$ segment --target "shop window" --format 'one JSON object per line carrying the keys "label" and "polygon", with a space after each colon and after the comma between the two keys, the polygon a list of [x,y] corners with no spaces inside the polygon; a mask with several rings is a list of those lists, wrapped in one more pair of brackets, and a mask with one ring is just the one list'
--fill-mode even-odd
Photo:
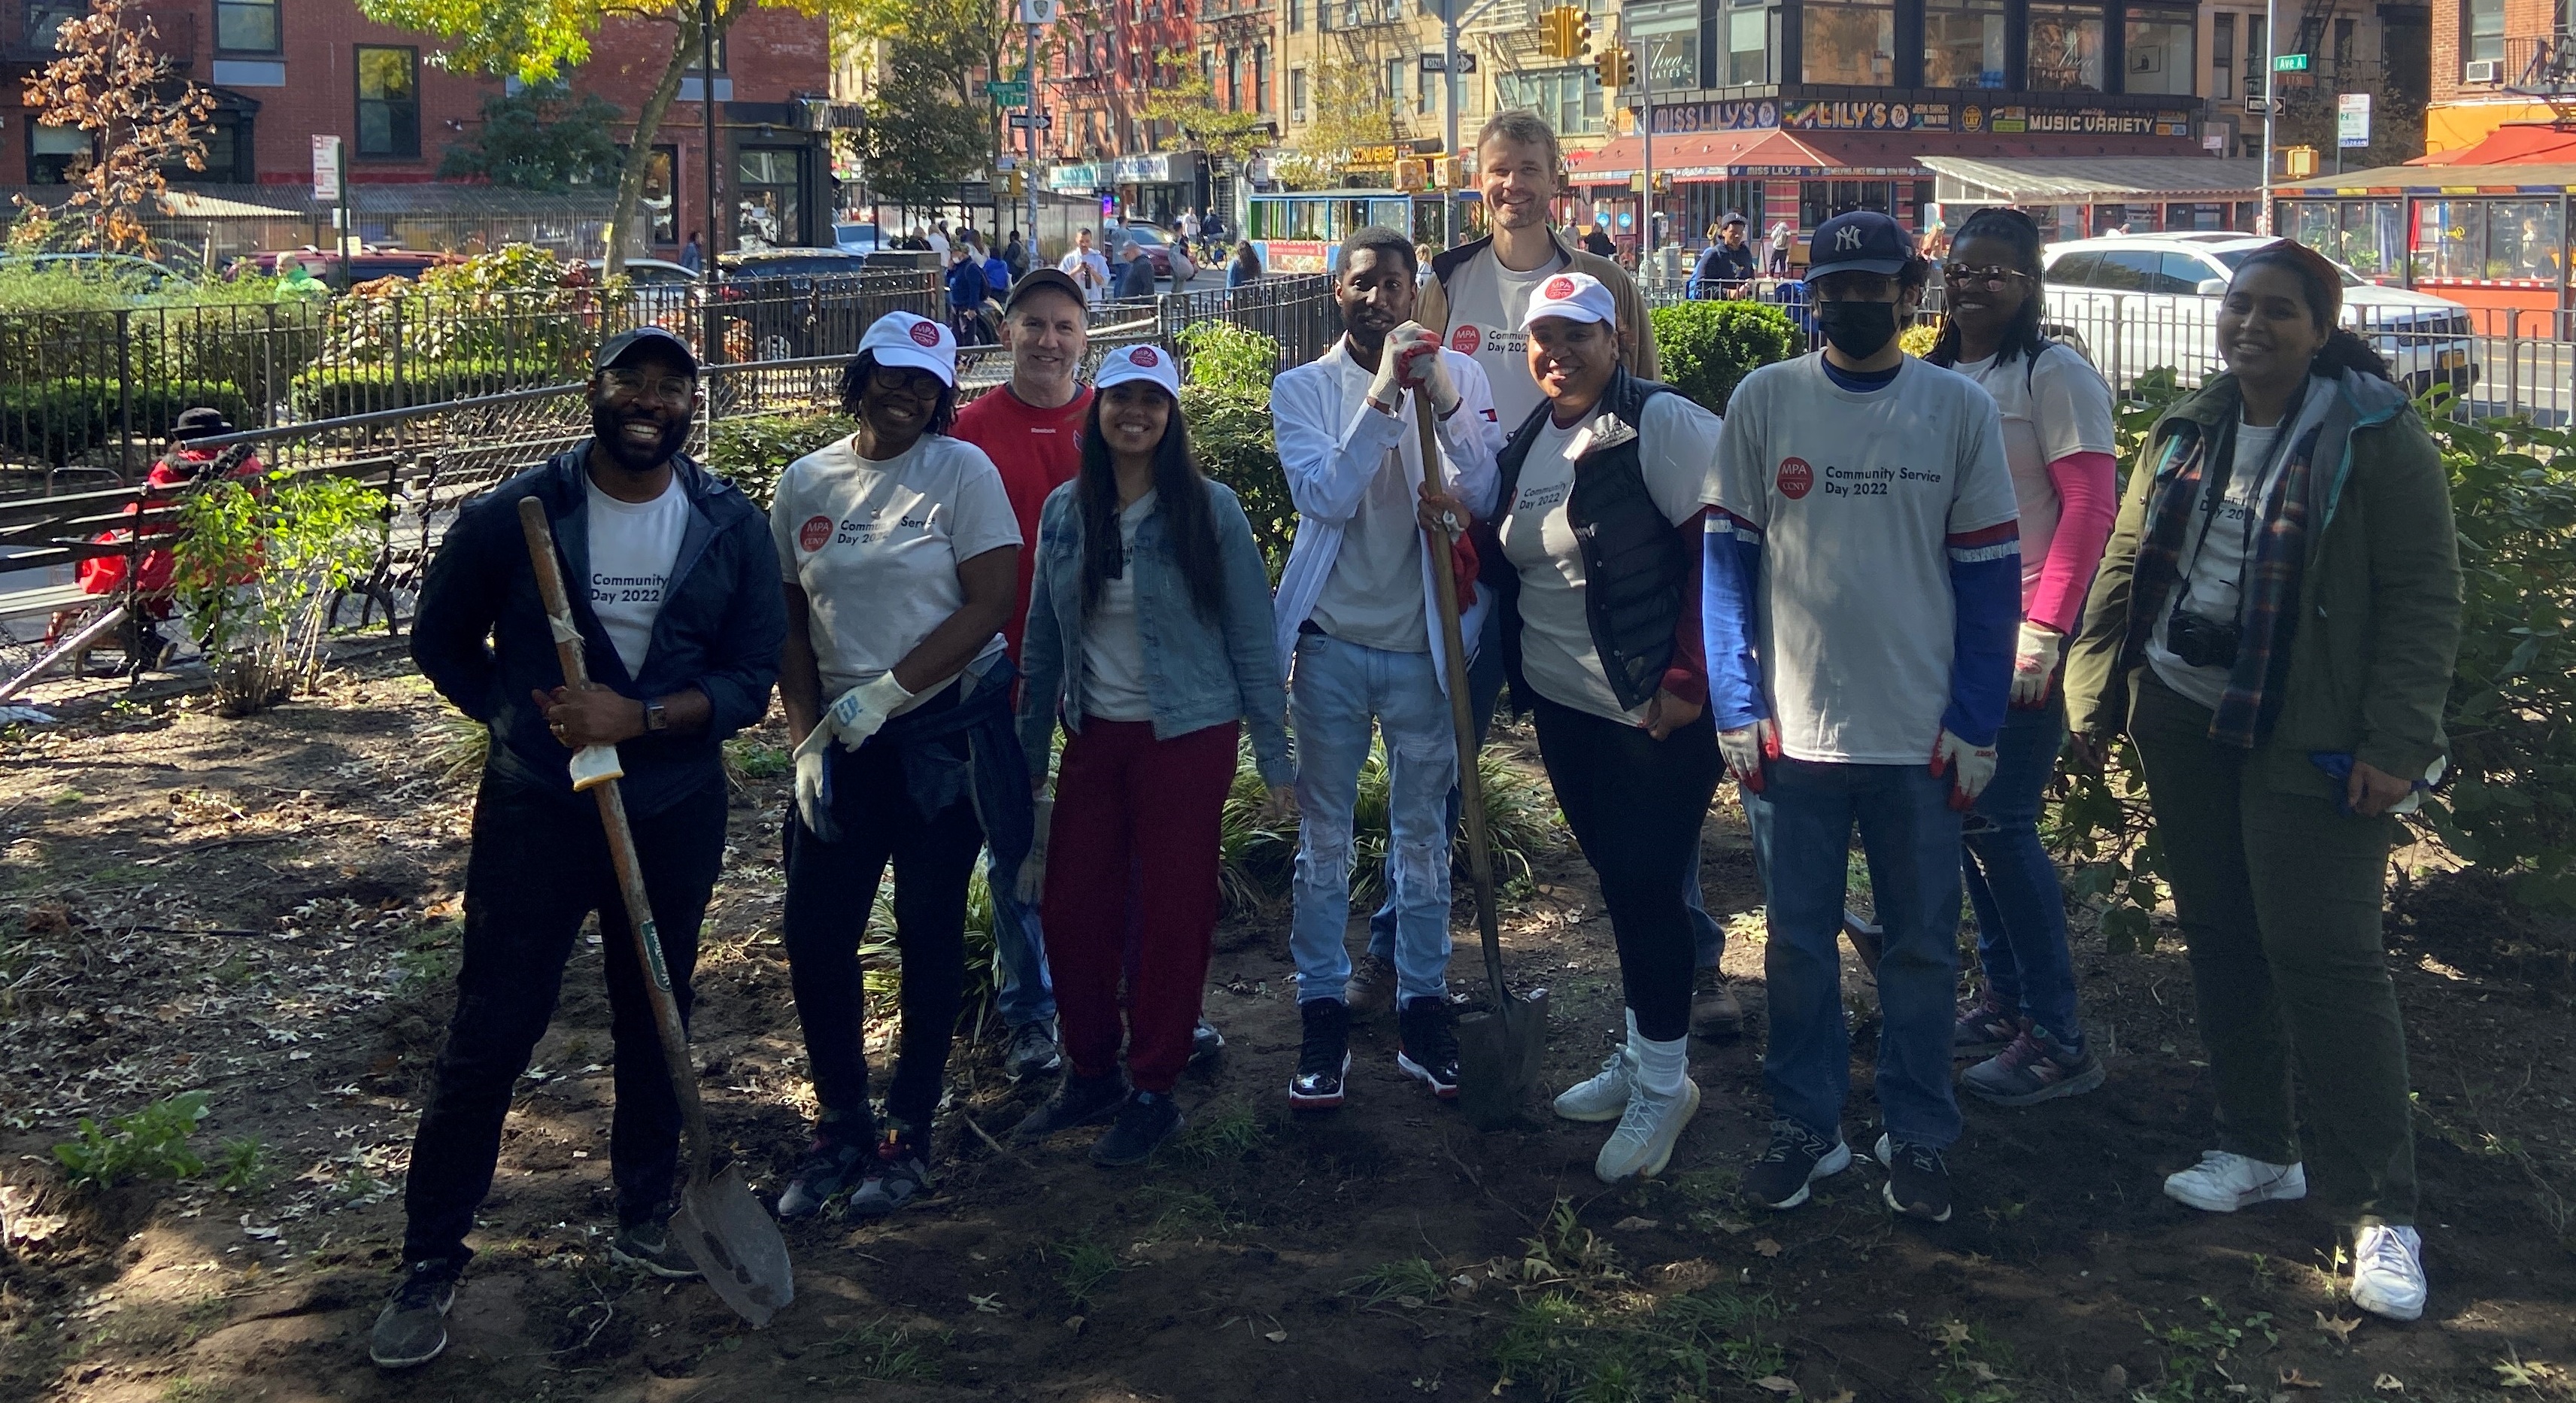
{"label": "shop window", "polygon": [[30,184],[60,185],[69,183],[75,167],[86,164],[92,155],[92,140],[85,131],[30,122],[25,125],[29,135],[28,167]]}
{"label": "shop window", "polygon": [[2103,13],[2100,7],[2035,3],[2029,6],[2029,22],[2027,88],[2037,91],[2101,91],[2103,87],[2102,56],[2105,28]]}
{"label": "shop window", "polygon": [[282,48],[278,0],[216,0],[216,48],[221,52],[272,54]]}
{"label": "shop window", "polygon": [[648,160],[641,200],[648,242],[655,245],[676,245],[679,241],[676,220],[676,145],[655,146]]}
{"label": "shop window", "polygon": [[2001,0],[1927,0],[1925,11],[1924,86],[1949,89],[2000,88],[2005,85],[2004,58],[2004,7]]}
{"label": "shop window", "polygon": [[1892,5],[1837,4],[1807,4],[1802,7],[1803,82],[1882,87],[1893,84],[1894,10]]}
{"label": "shop window", "polygon": [[802,243],[803,234],[802,148],[768,148],[750,147],[737,152],[738,207],[736,235],[742,248]]}
{"label": "shop window", "polygon": [[1725,83],[1731,86],[1764,85],[1778,80],[1771,56],[1776,53],[1780,11],[1777,6],[1739,0],[1725,12]]}
{"label": "shop window", "polygon": [[2189,96],[2194,92],[2194,13],[2188,10],[2129,9],[2124,32],[2123,91],[2130,93],[2147,93]]}
{"label": "shop window", "polygon": [[419,154],[419,52],[415,47],[355,46],[357,156],[387,158],[416,158]]}
{"label": "shop window", "polygon": [[2562,235],[2561,206],[2556,200],[2500,201],[2490,206],[2489,235],[2485,276],[2492,279],[2531,279],[2556,281],[2567,249]]}
{"label": "shop window", "polygon": [[1761,180],[1737,180],[1733,181],[1684,183],[1679,187],[1682,203],[1679,232],[1695,243],[1717,239],[1712,230],[1729,211],[1746,215],[1748,243],[1759,244],[1765,223]]}
{"label": "shop window", "polygon": [[2482,274],[2487,232],[2487,208],[2485,202],[2474,200],[2427,200],[2416,202],[2416,226],[2410,257],[2414,279],[2476,279]]}
{"label": "shop window", "polygon": [[2461,57],[2468,61],[2501,60],[2504,55],[2505,29],[2505,0],[2461,0]]}
{"label": "shop window", "polygon": [[1800,182],[1800,228],[1812,230],[1836,214],[1865,209],[1890,214],[1890,186],[1888,181],[1836,181],[1810,180]]}

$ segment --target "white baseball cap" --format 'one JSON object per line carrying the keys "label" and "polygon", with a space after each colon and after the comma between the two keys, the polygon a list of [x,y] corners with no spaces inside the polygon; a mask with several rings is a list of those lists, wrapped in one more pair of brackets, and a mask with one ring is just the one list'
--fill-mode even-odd
{"label": "white baseball cap", "polygon": [[906,366],[931,371],[952,389],[956,383],[956,344],[953,334],[939,322],[908,312],[896,311],[885,314],[869,327],[858,348],[860,354],[872,353],[877,364],[884,366]]}
{"label": "white baseball cap", "polygon": [[1103,391],[1116,385],[1132,381],[1150,381],[1177,400],[1179,385],[1176,363],[1170,353],[1158,346],[1148,344],[1122,347],[1110,352],[1103,360],[1093,380],[1095,391]]}
{"label": "white baseball cap", "polygon": [[1612,293],[1600,280],[1586,273],[1568,271],[1550,276],[1532,292],[1530,303],[1517,328],[1526,332],[1540,318],[1555,317],[1577,322],[1616,323],[1616,304]]}

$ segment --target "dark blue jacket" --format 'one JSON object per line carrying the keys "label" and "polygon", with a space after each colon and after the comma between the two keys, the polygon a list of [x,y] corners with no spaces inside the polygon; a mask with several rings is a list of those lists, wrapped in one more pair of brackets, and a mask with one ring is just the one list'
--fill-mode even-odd
{"label": "dark blue jacket", "polygon": [[986,279],[980,262],[970,254],[951,265],[945,278],[951,307],[958,310],[972,310],[981,308],[987,294]]}
{"label": "dark blue jacket", "polygon": [[721,742],[766,714],[786,629],[779,569],[765,516],[737,488],[681,455],[673,465],[692,510],[639,677],[631,675],[589,606],[585,467],[588,439],[466,504],[429,565],[413,628],[412,656],[445,699],[493,730],[488,769],[520,784],[587,807],[569,786],[569,751],[551,735],[530,694],[565,683],[539,596],[518,512],[518,500],[533,495],[545,503],[592,682],[641,700],[696,688],[713,704],[708,727],[691,735],[642,736],[620,744],[624,801],[631,814],[649,815],[721,778]]}
{"label": "dark blue jacket", "polygon": [[1704,250],[1697,263],[1689,289],[1691,298],[1701,300],[1721,298],[1728,295],[1728,285],[1748,282],[1756,276],[1754,252],[1749,243],[1742,248],[1731,248],[1721,239]]}

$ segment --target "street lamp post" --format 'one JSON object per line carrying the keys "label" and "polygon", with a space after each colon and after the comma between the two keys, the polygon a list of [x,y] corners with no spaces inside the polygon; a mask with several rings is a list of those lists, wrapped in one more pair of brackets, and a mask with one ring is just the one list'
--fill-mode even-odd
{"label": "street lamp post", "polygon": [[2277,49],[2277,0],[2266,0],[2266,17],[2264,65],[2263,165],[2260,202],[2256,219],[2258,234],[2269,235],[2273,230],[2273,190],[2276,126],[2278,107],[2275,56]]}

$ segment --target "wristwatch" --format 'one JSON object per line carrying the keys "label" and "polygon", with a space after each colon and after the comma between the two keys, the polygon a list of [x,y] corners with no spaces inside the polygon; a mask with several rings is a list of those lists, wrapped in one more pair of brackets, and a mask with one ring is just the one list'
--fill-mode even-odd
{"label": "wristwatch", "polygon": [[645,730],[648,734],[666,732],[669,727],[669,719],[666,707],[660,699],[654,699],[643,702],[643,722]]}

